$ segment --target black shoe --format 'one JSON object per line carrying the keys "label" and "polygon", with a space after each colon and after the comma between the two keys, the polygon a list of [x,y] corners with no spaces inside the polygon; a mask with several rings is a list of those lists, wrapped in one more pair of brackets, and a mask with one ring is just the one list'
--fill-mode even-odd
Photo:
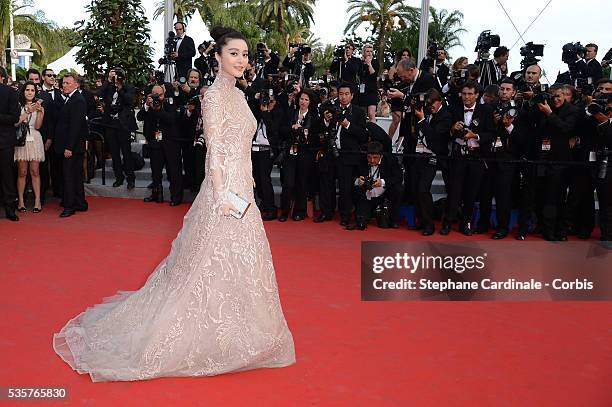
{"label": "black shoe", "polygon": [[148,203],[149,202],[157,202],[157,195],[154,191],[151,196],[147,197],[144,198],[143,201]]}
{"label": "black shoe", "polygon": [[293,218],[294,221],[300,221],[304,220],[304,216],[302,215],[294,215]]}
{"label": "black shoe", "polygon": [[73,209],[64,209],[64,210],[59,216],[59,217],[64,218],[72,216],[77,212]]}
{"label": "black shoe", "polygon": [[321,213],[318,217],[313,220],[316,223],[321,223],[325,221],[330,221],[332,218],[333,217],[328,215],[322,214]]}
{"label": "black shoe", "polygon": [[16,215],[14,207],[7,207],[5,210],[6,214],[6,218],[10,220],[11,221],[18,221],[19,219],[20,218]]}
{"label": "black shoe", "polygon": [[508,233],[505,231],[496,231],[491,237],[492,239],[497,240],[503,239],[507,237]]}
{"label": "black shoe", "polygon": [[41,208],[36,208],[35,206],[32,210],[33,213],[40,213],[42,210],[42,205]]}
{"label": "black shoe", "polygon": [[558,241],[562,241],[564,242],[568,241],[567,235],[563,234],[559,234],[561,235],[558,235],[556,240]]}
{"label": "black shoe", "polygon": [[265,221],[269,221],[277,219],[276,211],[275,210],[273,211],[267,211],[262,214],[262,220]]}
{"label": "black shoe", "polygon": [[522,232],[520,232],[515,236],[515,240],[524,241],[526,238],[526,233]]}
{"label": "black shoe", "polygon": [[484,234],[488,233],[488,228],[482,227],[484,226],[479,226],[474,232],[473,230],[473,234]]}
{"label": "black shoe", "polygon": [[552,234],[548,233],[544,233],[543,235],[543,239],[547,241],[557,241],[557,237]]}
{"label": "black shoe", "polygon": [[279,222],[286,222],[288,219],[288,215],[286,214],[281,214],[278,219]]}
{"label": "black shoe", "polygon": [[442,227],[440,231],[440,234],[445,236],[449,234],[451,230],[451,224],[448,222],[443,222]]}
{"label": "black shoe", "polygon": [[85,206],[75,207],[75,211],[80,212],[87,212],[88,210],[88,204],[83,205]]}
{"label": "black shoe", "polygon": [[432,226],[430,227],[424,227],[424,228],[421,234],[424,236],[430,236],[434,234],[435,230],[436,229]]}
{"label": "black shoe", "polygon": [[345,227],[349,225],[350,221],[349,223],[349,218],[342,217],[340,223],[341,226],[345,226]]}
{"label": "black shoe", "polygon": [[366,224],[360,222],[353,225],[348,225],[346,226],[346,230],[365,230],[366,228]]}
{"label": "black shoe", "polygon": [[26,207],[24,205],[23,207],[19,207],[18,206],[17,211],[22,213],[27,211]]}
{"label": "black shoe", "polygon": [[116,180],[113,184],[112,186],[114,187],[118,187],[122,185],[123,185],[123,180]]}
{"label": "black shoe", "polygon": [[133,190],[135,187],[135,181],[131,180],[133,181],[128,181],[127,184],[127,189],[129,190]]}
{"label": "black shoe", "polygon": [[390,226],[390,228],[395,229],[399,229],[400,227],[401,226],[397,223],[391,223]]}
{"label": "black shoe", "polygon": [[172,200],[169,205],[172,207],[177,206],[182,204],[182,201],[180,200]]}
{"label": "black shoe", "polygon": [[463,235],[467,236],[471,236],[472,234],[471,226],[469,222],[460,226],[460,231]]}

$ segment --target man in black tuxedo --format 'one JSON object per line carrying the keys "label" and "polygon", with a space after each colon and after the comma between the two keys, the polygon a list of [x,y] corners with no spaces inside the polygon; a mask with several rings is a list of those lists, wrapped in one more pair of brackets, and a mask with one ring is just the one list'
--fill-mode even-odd
{"label": "man in black tuxedo", "polygon": [[131,132],[135,131],[137,127],[133,108],[136,90],[127,80],[125,71],[117,67],[109,70],[108,79],[98,91],[98,95],[103,102],[103,112],[106,125],[105,139],[112,156],[112,162],[115,181],[112,187],[120,187],[127,178],[127,189],[132,190],[135,186],[135,177],[131,149]]}
{"label": "man in black tuxedo", "polygon": [[[541,114],[536,124],[537,140],[536,147],[538,151],[537,156],[539,160],[556,162],[557,161],[567,162],[572,160],[572,156],[569,142],[570,138],[575,136],[575,131],[580,112],[576,106],[565,101],[563,85],[556,84],[550,87],[551,99],[550,104],[546,102],[536,104]],[[568,165],[552,163],[537,166],[537,186],[538,196],[536,197],[538,218],[542,220],[542,232],[544,239],[551,241],[567,241],[567,227],[562,208],[566,185],[564,176]]]}
{"label": "man in black tuxedo", "polygon": [[186,35],[185,30],[185,24],[179,21],[174,24],[174,28],[176,33],[176,37],[177,41],[176,46],[176,51],[171,54],[172,59],[176,65],[176,78],[187,77],[188,70],[192,68],[192,60],[196,53],[195,44],[192,38]]}
{"label": "man in black tuxedo", "polygon": [[342,82],[347,82],[356,87],[357,77],[361,68],[362,62],[361,60],[353,56],[355,46],[351,43],[347,43],[345,46],[345,51],[343,56],[334,58],[329,70],[333,74]]}
{"label": "man in black tuxedo", "polygon": [[592,78],[593,84],[599,80],[603,77],[603,72],[601,64],[595,59],[597,55],[598,50],[598,46],[594,43],[590,43],[585,46],[586,52],[585,57],[587,76]]}
{"label": "man in black tuxedo", "polygon": [[390,153],[384,153],[382,144],[378,142],[370,142],[367,147],[367,158],[361,162],[358,176],[354,181],[354,185],[357,189],[356,200],[356,221],[355,228],[361,230],[366,229],[368,221],[372,215],[372,211],[387,199],[389,203],[390,228],[398,228],[400,219],[400,207],[402,191],[402,173],[397,161]]}
{"label": "man in black tuxedo", "polygon": [[16,131],[14,124],[18,122],[20,114],[17,95],[15,91],[3,83],[7,80],[7,73],[4,67],[0,67],[0,186],[5,208],[6,218],[12,221],[20,220],[15,212],[16,200],[17,195],[16,190],[15,176],[13,172],[14,164],[14,149],[16,142]]}
{"label": "man in black tuxedo", "polygon": [[423,236],[431,236],[435,230],[433,219],[434,209],[431,188],[435,176],[438,163],[438,157],[447,157],[449,133],[453,122],[451,113],[443,103],[442,95],[435,89],[431,89],[427,93],[425,106],[414,106],[414,113],[417,121],[416,126],[416,142],[415,153],[422,156],[414,161],[411,184],[414,189],[413,193],[417,204],[417,215],[420,221]]}
{"label": "man in black tuxedo", "polygon": [[507,62],[509,58],[509,49],[504,46],[500,46],[494,51],[493,60],[484,61],[480,73],[480,80],[479,82],[483,88],[493,84],[499,84],[507,75]]}
{"label": "man in black tuxedo", "polygon": [[[396,66],[396,73],[403,81],[409,84],[408,88],[402,90],[391,88],[388,93],[389,98],[403,100],[403,117],[400,123],[399,136],[403,138],[402,143],[403,151],[411,153],[415,151],[417,138],[415,134],[416,128],[416,121],[412,107],[413,97],[418,94],[423,94],[436,87],[436,79],[429,73],[421,70],[417,68],[413,59],[401,59]],[[405,156],[403,160],[405,170],[404,177],[405,187],[404,192],[408,197],[407,201],[410,202],[415,198],[411,196],[414,188],[411,184],[411,175],[413,159]]]}
{"label": "man in black tuxedo", "polygon": [[58,198],[63,195],[62,162],[62,157],[55,154],[52,144],[55,134],[58,113],[64,102],[61,91],[55,87],[56,81],[56,75],[52,69],[47,68],[42,71],[42,78],[41,91],[39,95],[43,102],[45,113],[42,126],[40,130],[43,139],[45,150],[45,161],[40,163],[41,185],[41,197],[44,197],[50,183],[52,187],[53,195]]}
{"label": "man in black tuxedo", "polygon": [[462,201],[462,218],[460,228],[461,233],[469,237],[472,233],[471,224],[474,204],[480,187],[485,168],[485,162],[478,159],[486,157],[486,150],[493,139],[495,132],[492,108],[486,104],[479,104],[479,86],[476,82],[468,81],[462,88],[462,106],[453,110],[452,143],[450,178],[450,190],[448,196],[445,216],[440,234],[449,235],[452,223],[456,220],[460,202]]}
{"label": "man in black tuxedo", "polygon": [[83,183],[83,165],[84,145],[88,132],[88,128],[86,119],[87,109],[86,101],[78,91],[78,78],[76,74],[66,73],[63,77],[63,92],[66,99],[58,114],[55,135],[53,142],[55,152],[63,156],[62,166],[64,182],[64,191],[63,200],[64,210],[59,216],[63,218],[73,216],[76,211],[87,211],[88,205],[85,199]]}
{"label": "man in black tuxedo", "polygon": [[328,132],[333,140],[340,156],[336,158],[331,154],[327,154],[326,158],[331,161],[328,166],[328,172],[320,179],[320,200],[321,214],[314,221],[318,223],[332,219],[336,204],[335,182],[338,178],[339,188],[339,208],[341,216],[341,226],[348,226],[353,206],[352,194],[354,181],[358,174],[360,161],[360,148],[367,140],[365,111],[352,103],[355,90],[350,83],[344,82],[338,87],[339,114],[334,115],[330,110],[324,110],[323,121],[323,132]]}

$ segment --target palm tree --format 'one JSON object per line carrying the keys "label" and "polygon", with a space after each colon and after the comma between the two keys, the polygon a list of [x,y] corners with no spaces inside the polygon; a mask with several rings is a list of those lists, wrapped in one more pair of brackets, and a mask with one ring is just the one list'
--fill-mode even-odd
{"label": "palm tree", "polygon": [[257,6],[256,19],[263,29],[272,29],[284,34],[287,27],[287,22],[291,21],[300,23],[304,26],[308,28],[313,21],[313,10],[316,0],[253,0],[252,2]]}
{"label": "palm tree", "polygon": [[[188,22],[202,2],[197,0],[173,0],[174,6],[174,15],[177,19],[177,21],[182,21],[186,23]],[[157,4],[153,15],[153,19],[157,19],[165,13],[165,9],[164,0],[160,0]]]}
{"label": "palm tree", "polygon": [[467,32],[462,26],[464,16],[460,11],[456,10],[449,12],[445,9],[442,9],[438,12],[434,7],[430,7],[430,12],[431,20],[429,24],[429,39],[437,43],[438,46],[447,50],[453,47],[461,45],[459,37],[460,34]]}
{"label": "palm tree", "polygon": [[[418,11],[413,7],[404,5],[402,0],[349,0],[348,3],[347,13],[352,13],[344,31],[345,34],[356,29],[364,23],[370,23],[372,30],[372,35],[377,36],[376,45],[378,50],[379,60],[383,60],[386,42],[389,35],[398,24],[400,28],[405,28],[415,21]],[[382,73],[384,66],[380,63],[379,73]]]}

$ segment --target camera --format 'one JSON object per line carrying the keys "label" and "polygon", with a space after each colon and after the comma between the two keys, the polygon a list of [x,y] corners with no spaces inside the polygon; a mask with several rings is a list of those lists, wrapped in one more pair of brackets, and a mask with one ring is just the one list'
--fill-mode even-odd
{"label": "camera", "polygon": [[182,86],[186,84],[187,83],[187,79],[184,77],[182,76],[178,78],[178,82],[180,86]]}
{"label": "camera", "polygon": [[346,118],[348,113],[346,108],[342,108],[337,101],[329,100],[321,104],[320,109],[320,114],[323,116],[325,112],[330,112],[333,116],[332,120],[338,123],[342,122]]}
{"label": "camera", "polygon": [[477,43],[474,51],[479,53],[481,59],[489,59],[489,52],[490,48],[494,47],[498,47],[500,44],[500,39],[499,35],[491,34],[491,30],[486,30],[481,32],[477,40]]}
{"label": "camera", "polygon": [[191,105],[194,106],[198,111],[201,107],[201,100],[199,95],[195,95],[197,96],[194,96],[187,101],[187,105]]}
{"label": "camera", "polygon": [[151,106],[157,109],[161,107],[163,102],[161,99],[159,94],[155,93],[148,95],[151,97],[152,101],[152,102]]}
{"label": "camera", "polygon": [[514,100],[511,100],[507,102],[499,102],[495,109],[495,113],[499,114],[501,116],[507,115],[513,118],[517,117],[518,111]]}
{"label": "camera", "polygon": [[442,48],[439,48],[437,43],[435,42],[431,42],[428,46],[426,53],[426,56],[429,58],[436,60],[437,58],[437,51]]}
{"label": "camera", "polygon": [[260,104],[260,106],[265,106],[269,105],[271,101],[271,97],[274,95],[274,91],[271,87],[267,89],[263,89],[260,94],[259,100]]}
{"label": "camera", "polygon": [[345,54],[345,46],[339,45],[335,48],[333,55],[334,55],[334,59],[340,59],[344,58]]}
{"label": "camera", "polygon": [[468,81],[469,77],[469,73],[467,69],[460,69],[458,70],[454,70],[452,73],[453,80],[454,84],[458,87],[461,87]]}
{"label": "camera", "polygon": [[427,104],[427,93],[423,92],[422,92],[411,95],[411,105],[412,105],[414,109],[419,110],[423,109]]}
{"label": "camera", "polygon": [[376,181],[372,176],[368,175],[369,176],[365,177],[362,187],[363,190],[368,191],[372,190]]}
{"label": "camera", "polygon": [[301,61],[303,55],[308,54],[312,52],[312,48],[308,45],[303,43],[289,43],[289,47],[292,48],[297,48],[295,52],[294,51],[294,56],[296,60]]}
{"label": "camera", "polygon": [[610,107],[608,105],[612,100],[612,94],[608,94],[607,93],[607,97],[602,97],[606,95],[601,95],[601,97],[592,100],[591,104],[588,105],[586,109],[590,115],[594,115],[598,113],[606,114],[610,111]]}
{"label": "camera", "polygon": [[524,46],[520,48],[520,55],[523,56],[523,60],[521,62],[521,69],[525,69],[530,66],[537,64],[540,60],[535,57],[541,57],[544,53],[544,44],[535,44],[532,42],[527,42]]}
{"label": "camera", "polygon": [[586,51],[586,47],[582,46],[580,42],[574,43],[568,43],[562,46],[562,61],[567,64],[573,64],[578,60],[585,57]]}
{"label": "camera", "polygon": [[530,104],[534,105],[539,103],[543,105],[546,101],[549,105],[552,98],[551,94],[549,92],[549,86],[546,84],[540,84],[539,88],[537,87],[533,89],[534,93],[534,95],[532,99],[531,100]]}
{"label": "camera", "polygon": [[583,95],[591,96],[595,90],[592,77],[582,78],[584,77],[580,77],[575,79],[574,84],[575,84],[575,88],[580,91]]}
{"label": "camera", "polygon": [[164,45],[164,56],[158,60],[159,65],[165,65],[174,64],[175,62],[171,57],[172,53],[176,52],[176,48],[178,39],[173,31],[170,31]]}

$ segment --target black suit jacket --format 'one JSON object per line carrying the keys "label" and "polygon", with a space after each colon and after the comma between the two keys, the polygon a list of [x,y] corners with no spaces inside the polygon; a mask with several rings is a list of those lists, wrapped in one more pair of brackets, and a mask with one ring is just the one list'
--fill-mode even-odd
{"label": "black suit jacket", "polygon": [[603,77],[603,71],[600,62],[594,59],[593,59],[586,63],[586,67],[587,77],[591,77],[594,83]]}
{"label": "black suit jacket", "polygon": [[[118,119],[121,125],[127,130],[131,132],[137,129],[133,106],[134,108],[135,95],[136,91],[134,87],[128,83],[125,83],[121,89],[117,91],[118,95],[117,103],[120,107],[120,110],[118,114]],[[111,109],[114,94],[116,90],[116,87],[114,83],[106,81],[98,91],[98,96],[104,101],[104,118],[109,122],[111,118]]]}
{"label": "black suit jacket", "polygon": [[[157,111],[151,108],[146,111],[144,107],[138,111],[136,118],[140,121],[143,121],[143,132],[149,148],[157,149],[161,148],[161,144],[164,140],[176,138],[177,120],[177,114],[176,109],[174,106],[164,102],[161,109]],[[162,141],[160,142],[156,140],[155,135],[157,131],[162,131]]]}
{"label": "black suit jacket", "polygon": [[18,101],[17,94],[13,89],[6,85],[0,83],[0,149],[10,148],[16,145],[16,127],[13,125],[19,121],[20,111]]}
{"label": "black suit jacket", "polygon": [[[405,95],[404,102],[404,110],[406,111],[411,105],[412,95],[426,92],[431,89],[436,87],[436,79],[430,73],[420,70],[418,76],[409,94]],[[399,135],[404,137],[403,144],[405,151],[415,152],[416,138],[411,137],[412,127],[412,121],[414,120],[414,116],[412,112],[406,112],[400,123]]]}
{"label": "black suit jacket", "polygon": [[[569,141],[570,137],[576,136],[575,131],[580,112],[576,106],[566,102],[558,109],[553,109],[553,111],[549,116],[541,115],[540,121],[537,125],[537,142],[535,146],[539,151],[539,158],[554,161],[570,161],[572,157],[569,145]],[[550,140],[550,151],[546,152],[541,149],[543,140]]]}
{"label": "black suit jacket", "polygon": [[355,57],[351,57],[345,62],[344,58],[339,59],[335,59],[332,63],[330,67],[330,72],[336,75],[340,81],[344,81],[356,84],[358,75],[361,68],[362,62],[361,60]]}
{"label": "black suit jacket", "polygon": [[40,91],[38,95],[43,101],[43,106],[45,110],[45,113],[41,129],[40,130],[43,141],[54,138],[55,132],[55,128],[59,111],[63,105],[64,101],[61,91],[58,89],[53,89],[53,96],[48,92],[44,90]]}
{"label": "black suit jacket", "polygon": [[[360,160],[360,154],[356,152],[359,151],[362,145],[367,142],[366,121],[366,114],[363,109],[353,104],[350,104],[347,114],[347,119],[350,123],[348,129],[342,128],[340,134],[341,153],[340,158],[345,165],[358,165]],[[353,151],[353,153],[348,153],[344,151]]]}
{"label": "black suit jacket", "polygon": [[427,117],[421,121],[418,122],[416,126],[417,133],[414,135],[418,138],[423,134],[424,143],[428,149],[435,153],[436,155],[445,156],[448,154],[448,138],[449,132],[453,123],[453,118],[450,112],[446,106],[442,106],[437,113],[432,114],[430,121],[427,121]]}
{"label": "black suit jacket", "polygon": [[178,57],[174,60],[176,64],[176,78],[183,77],[187,78],[187,74],[188,70],[192,68],[192,59],[196,54],[196,50],[194,42],[192,38],[186,35],[185,35],[177,51]]}
{"label": "black suit jacket", "polygon": [[[383,179],[385,183],[385,189],[387,190],[396,185],[401,185],[403,178],[401,169],[397,160],[391,153],[384,153],[379,166],[379,173],[377,178]],[[359,169],[359,175],[365,177],[369,176],[370,167],[367,161],[367,157],[362,156]]]}
{"label": "black suit jacket", "polygon": [[[497,128],[493,119],[493,110],[490,105],[476,103],[472,117],[472,121],[470,127],[473,133],[477,134],[480,138],[478,142],[480,146],[479,151],[475,151],[474,154],[487,155],[490,151],[490,144],[495,138],[496,130]],[[453,118],[453,125],[459,121],[464,122],[464,105],[459,106],[456,106],[452,112]],[[457,137],[461,138],[463,134],[461,133],[456,133],[451,135],[454,148],[457,144],[453,142]]]}
{"label": "black suit jacket", "polygon": [[84,142],[88,135],[88,127],[86,119],[87,111],[87,105],[85,100],[79,92],[75,91],[72,96],[68,99],[58,112],[57,122],[55,130],[54,147],[55,152],[62,155],[66,149],[76,153],[84,153]]}

